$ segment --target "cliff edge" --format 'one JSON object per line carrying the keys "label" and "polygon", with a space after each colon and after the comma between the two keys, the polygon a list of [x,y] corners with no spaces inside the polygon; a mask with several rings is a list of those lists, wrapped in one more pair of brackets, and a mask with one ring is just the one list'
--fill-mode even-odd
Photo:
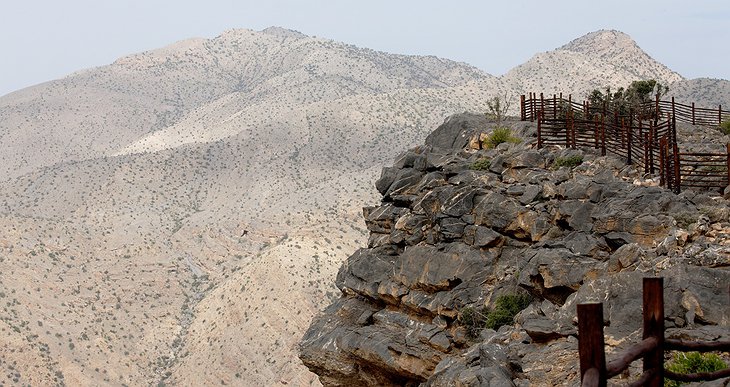
{"label": "cliff edge", "polygon": [[[641,277],[664,276],[667,337],[697,337],[705,340],[728,339],[730,320],[727,286],[730,281],[730,205],[726,199],[688,191],[679,196],[660,187],[617,158],[597,156],[589,150],[553,148],[534,149],[531,142],[504,143],[493,149],[480,149],[493,124],[480,115],[464,114],[450,118],[427,138],[425,143],[402,154],[391,167],[385,167],[375,186],[383,196],[381,205],[364,208],[363,215],[370,233],[368,247],[357,250],[340,268],[336,282],[343,295],[314,320],[300,344],[300,358],[325,386],[376,385],[414,385],[509,386],[579,384],[575,304],[587,301],[604,302],[607,351],[619,350],[641,339]],[[475,323],[475,314],[494,310],[504,297],[518,297],[530,303],[511,320],[494,330]],[[523,135],[529,139],[531,128],[525,123],[511,123]],[[641,371],[630,369],[626,381]]]}

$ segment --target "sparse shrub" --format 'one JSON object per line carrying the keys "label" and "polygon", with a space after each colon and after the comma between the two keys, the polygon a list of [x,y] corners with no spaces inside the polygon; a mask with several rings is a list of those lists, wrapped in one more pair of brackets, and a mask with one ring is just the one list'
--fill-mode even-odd
{"label": "sparse shrub", "polygon": [[483,146],[487,148],[496,148],[499,144],[507,142],[510,143],[519,143],[522,141],[520,139],[512,135],[511,129],[504,127],[496,127],[483,142]]}
{"label": "sparse shrub", "polygon": [[673,216],[679,227],[686,229],[692,224],[698,222],[698,215],[684,212],[678,213],[673,215]]}
{"label": "sparse shrub", "polygon": [[730,135],[730,120],[726,120],[720,124],[720,130],[726,135]]}
{"label": "sparse shrub", "polygon": [[461,310],[458,317],[459,322],[467,329],[467,335],[471,338],[477,338],[482,329],[487,328],[497,330],[504,325],[509,325],[513,324],[515,315],[528,306],[531,301],[530,296],[526,294],[505,294],[497,297],[494,309],[489,309],[485,307],[480,308],[466,307]]}
{"label": "sparse shrub", "polygon": [[576,156],[564,157],[559,157],[554,161],[553,166],[554,170],[564,166],[571,168],[575,167],[583,163],[583,155],[577,155]]}
{"label": "sparse shrub", "polygon": [[485,307],[480,308],[468,307],[464,307],[459,313],[458,320],[466,329],[468,338],[476,338],[485,326],[486,318],[489,310]]}
{"label": "sparse shrub", "polygon": [[497,297],[495,304],[495,309],[488,314],[485,324],[487,328],[496,330],[505,325],[511,325],[513,322],[514,316],[529,305],[531,300],[529,295],[523,293],[521,294],[507,294]]}
{"label": "sparse shrub", "polygon": [[473,163],[470,167],[470,169],[475,170],[488,170],[491,164],[491,160],[488,158],[480,158],[480,159]]}
{"label": "sparse shrub", "polygon": [[[703,372],[712,372],[728,368],[719,356],[710,353],[706,354],[702,354],[697,352],[675,352],[673,360],[665,364],[666,369],[675,373],[682,374],[687,374]],[[682,382],[665,379],[664,383],[665,387],[677,387],[682,385]]]}

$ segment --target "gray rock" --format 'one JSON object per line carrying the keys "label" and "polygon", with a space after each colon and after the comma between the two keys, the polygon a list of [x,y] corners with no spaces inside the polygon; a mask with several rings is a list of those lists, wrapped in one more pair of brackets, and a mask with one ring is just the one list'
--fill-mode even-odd
{"label": "gray rock", "polygon": [[424,144],[437,148],[452,150],[459,150],[465,148],[468,144],[471,136],[478,131],[487,126],[487,122],[486,117],[482,114],[462,113],[464,114],[455,115],[448,118],[437,129],[427,136]]}
{"label": "gray rock", "polygon": [[524,191],[519,199],[520,203],[524,204],[528,204],[536,200],[540,195],[541,191],[541,187],[535,184],[528,184],[524,189]]}

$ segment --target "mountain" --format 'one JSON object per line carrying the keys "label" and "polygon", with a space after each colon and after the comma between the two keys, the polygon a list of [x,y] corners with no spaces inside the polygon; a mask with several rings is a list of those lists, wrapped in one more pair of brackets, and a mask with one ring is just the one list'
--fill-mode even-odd
{"label": "mountain", "polygon": [[[210,40],[196,39],[120,59],[114,63],[11,94],[0,99],[2,162],[0,196],[3,265],[0,293],[13,301],[1,316],[7,326],[0,352],[5,372],[18,373],[21,383],[54,384],[62,377],[66,384],[87,385],[99,380],[112,384],[136,385],[162,381],[181,384],[234,383],[241,378],[255,385],[277,380],[304,383],[314,380],[292,352],[312,315],[335,295],[332,279],[346,253],[364,242],[365,229],[357,222],[361,204],[373,200],[374,190],[368,182],[400,148],[414,144],[427,130],[455,111],[480,110],[495,88],[496,79],[468,65],[437,58],[391,55],[276,29],[262,31],[234,30]],[[41,282],[31,290],[24,284]]]}
{"label": "mountain", "polygon": [[572,93],[579,99],[586,97],[591,90],[598,88],[602,89],[608,86],[615,88],[629,85],[633,80],[655,79],[665,84],[672,84],[680,81],[684,78],[650,57],[627,35],[618,31],[600,30],[578,38],[563,46],[552,51],[537,54],[527,62],[514,68],[501,77],[502,81],[513,86],[519,92],[525,94],[530,92],[561,93]]}
{"label": "mountain", "polygon": [[[0,370],[21,384],[115,385],[178,384],[226,384],[318,383],[295,354],[296,345],[315,313],[339,295],[333,281],[339,265],[354,249],[367,243],[368,232],[361,221],[361,207],[378,199],[372,180],[402,151],[422,142],[429,132],[451,114],[467,111],[484,112],[488,98],[508,93],[516,110],[517,93],[543,81],[542,70],[497,78],[466,64],[433,57],[388,54],[276,28],[260,31],[230,30],[213,39],[190,39],[159,49],[123,57],[109,65],[90,69],[0,97],[0,311]],[[615,69],[618,79],[665,74],[660,66],[647,61],[644,71]],[[561,55],[591,56],[561,48]],[[596,79],[575,84],[601,86]]]}

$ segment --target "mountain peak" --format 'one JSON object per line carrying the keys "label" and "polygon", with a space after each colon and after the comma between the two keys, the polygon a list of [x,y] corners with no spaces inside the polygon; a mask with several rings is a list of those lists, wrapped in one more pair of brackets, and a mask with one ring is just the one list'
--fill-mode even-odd
{"label": "mountain peak", "polygon": [[614,54],[628,50],[634,51],[641,50],[633,39],[628,34],[615,30],[599,30],[587,34],[575,39],[557,49],[582,53],[589,53]]}
{"label": "mountain peak", "polygon": [[295,38],[304,38],[308,36],[298,31],[284,28],[276,26],[272,26],[260,31],[265,34],[272,35],[280,37]]}

